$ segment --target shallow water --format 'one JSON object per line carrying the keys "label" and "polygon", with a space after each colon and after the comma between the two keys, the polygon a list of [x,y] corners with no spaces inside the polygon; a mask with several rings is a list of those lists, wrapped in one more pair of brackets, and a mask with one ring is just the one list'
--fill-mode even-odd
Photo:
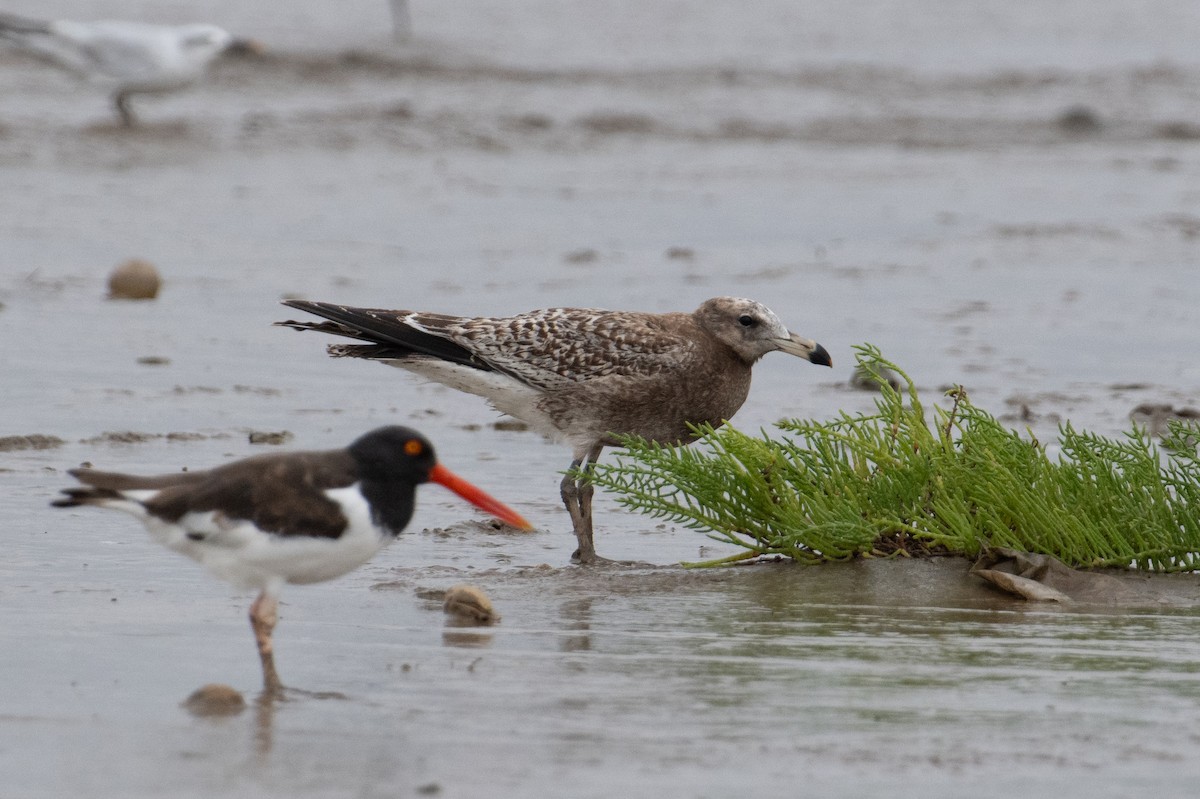
{"label": "shallow water", "polygon": [[[0,524],[8,543],[0,571],[0,797],[86,796],[663,795],[990,795],[1012,790],[1073,796],[1184,795],[1199,775],[1196,581],[1169,580],[1171,602],[1116,609],[1034,607],[990,593],[956,562],[797,569],[784,564],[687,574],[670,565],[725,551],[701,535],[628,514],[598,497],[600,552],[661,567],[593,575],[566,567],[572,544],[556,490],[566,451],[529,433],[497,429],[485,404],[374,365],[325,359],[321,337],[274,328],[285,296],[468,313],[503,313],[562,304],[685,310],[718,293],[758,297],[835,356],[832,372],[777,355],[763,359],[738,426],[871,408],[871,395],[846,389],[854,344],[871,341],[909,370],[927,396],[962,381],[977,403],[1050,440],[1060,420],[1116,435],[1139,403],[1195,404],[1200,391],[1194,324],[1200,239],[1197,5],[1159,0],[1135,12],[1086,4],[860,4],[834,12],[773,2],[749,10],[663,3],[439,3],[414,6],[415,39],[400,48],[388,42],[385,4],[213,4],[203,15],[272,46],[264,60],[223,63],[209,83],[183,95],[134,101],[144,127],[114,130],[104,93],[0,52],[0,397],[0,435],[57,435],[59,448],[0,451]],[[154,545],[124,516],[45,507],[78,462],[135,472],[195,468],[262,451],[246,433],[290,430],[293,448],[339,447],[370,427],[399,420],[425,430],[448,465],[516,506],[544,531],[521,539],[461,526],[470,513],[450,494],[425,488],[411,531],[370,565],[337,582],[286,591],[278,635],[280,673],[289,684],[348,698],[295,700],[225,719],[193,719],[178,703],[204,682],[227,682],[253,698],[259,673],[244,615],[250,601]],[[464,581],[485,587],[504,619],[485,631],[448,628],[437,604],[417,594]],[[8,9],[51,16],[195,19],[191,4],[60,1]],[[154,303],[106,302],[104,280],[114,264],[135,255],[155,262],[167,281]]]}

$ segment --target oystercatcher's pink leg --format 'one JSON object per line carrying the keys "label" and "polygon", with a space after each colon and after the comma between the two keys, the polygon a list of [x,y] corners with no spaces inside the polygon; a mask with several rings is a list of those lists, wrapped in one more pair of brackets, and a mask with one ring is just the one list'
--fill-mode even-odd
{"label": "oystercatcher's pink leg", "polygon": [[277,673],[274,662],[272,633],[277,621],[277,599],[264,590],[251,606],[249,615],[251,624],[255,637],[263,671],[263,688],[265,694],[276,695],[283,693],[283,685]]}

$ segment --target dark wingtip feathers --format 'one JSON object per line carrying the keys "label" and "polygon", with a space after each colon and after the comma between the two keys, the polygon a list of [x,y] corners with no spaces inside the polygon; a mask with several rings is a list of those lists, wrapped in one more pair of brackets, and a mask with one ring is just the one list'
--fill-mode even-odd
{"label": "dark wingtip feathers", "polygon": [[329,303],[289,299],[281,301],[284,305],[323,317],[326,322],[299,322],[291,320],[275,323],[295,330],[320,332],[367,342],[365,346],[335,345],[327,351],[334,357],[351,357],[372,360],[403,360],[412,356],[434,358],[484,371],[493,371],[495,368],[447,336],[428,332],[405,321],[409,311],[360,308]]}
{"label": "dark wingtip feathers", "polygon": [[[300,310],[320,316],[321,314],[315,309],[328,304],[311,301],[298,299],[284,299],[279,302],[285,306]],[[286,320],[272,323],[275,326],[287,327],[299,331],[310,330],[316,328],[321,324],[329,324],[327,323],[317,323],[292,320]]]}
{"label": "dark wingtip feathers", "polygon": [[114,491],[89,487],[75,487],[61,490],[64,495],[51,501],[51,506],[61,508],[100,504],[105,500],[114,499],[119,499],[120,495]]}
{"label": "dark wingtip feathers", "polygon": [[[279,302],[285,306],[317,315],[322,316],[321,310],[326,309],[341,309],[342,307],[335,304],[301,299],[284,299]],[[278,324],[288,324],[287,322],[283,322]]]}

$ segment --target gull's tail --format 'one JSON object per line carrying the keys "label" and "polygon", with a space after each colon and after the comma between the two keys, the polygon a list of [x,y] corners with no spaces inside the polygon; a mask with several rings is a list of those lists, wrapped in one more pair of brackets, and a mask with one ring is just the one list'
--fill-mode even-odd
{"label": "gull's tail", "polygon": [[0,11],[0,45],[7,45],[16,50],[51,63],[57,63],[62,60],[58,53],[59,47],[51,22],[24,17]]}

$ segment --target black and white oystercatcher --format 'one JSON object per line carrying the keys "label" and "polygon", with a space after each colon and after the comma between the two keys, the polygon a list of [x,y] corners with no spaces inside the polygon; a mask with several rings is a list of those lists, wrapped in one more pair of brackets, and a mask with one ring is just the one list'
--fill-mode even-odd
{"label": "black and white oystercatcher", "polygon": [[411,429],[391,425],[366,433],[345,449],[313,452],[271,453],[243,459],[205,471],[190,471],[153,476],[140,476],[87,469],[69,471],[85,486],[63,489],[66,496],[51,502],[56,508],[92,505],[123,510],[140,519],[155,538],[169,548],[197,560],[216,575],[240,587],[261,591],[249,611],[262,665],[265,692],[276,694],[283,688],[274,666],[272,632],[277,620],[277,597],[283,585],[321,582],[338,577],[363,564],[399,534],[413,516],[416,485],[427,482],[440,483],[483,510],[518,528],[532,529],[520,515],[439,464],[429,441]]}
{"label": "black and white oystercatcher", "polygon": [[382,361],[454,388],[485,397],[497,409],[529,424],[534,429],[570,444],[573,452],[572,468],[583,475],[578,481],[569,474],[561,483],[561,496],[572,520],[579,547],[572,558],[583,564],[598,562],[594,547],[591,507],[593,487],[586,477],[604,447],[618,444],[613,435],[631,434],[668,445],[693,440],[688,424],[721,425],[739,409],[748,395],[752,365],[769,351],[780,350],[817,364],[832,365],[828,352],[816,342],[791,333],[770,309],[752,300],[719,296],[703,303],[695,312],[658,314],[558,307],[501,318],[470,318],[404,310],[369,309],[290,299],[283,304],[326,318],[328,322],[278,322],[298,330],[314,330],[369,342],[328,346],[329,355]]}

